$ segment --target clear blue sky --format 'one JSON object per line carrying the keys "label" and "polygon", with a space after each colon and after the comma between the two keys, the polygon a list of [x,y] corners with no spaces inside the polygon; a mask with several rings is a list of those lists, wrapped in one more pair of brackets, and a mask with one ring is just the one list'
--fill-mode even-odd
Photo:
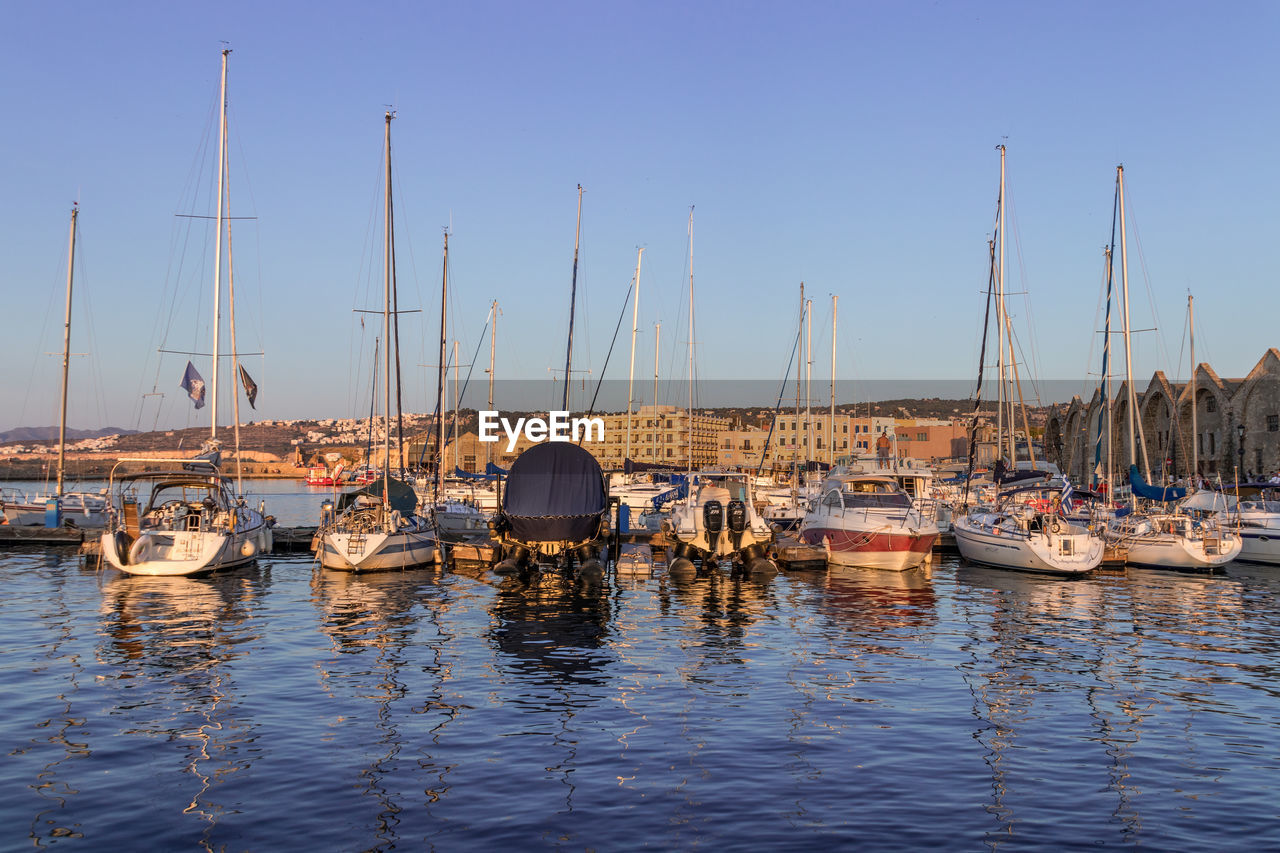
{"label": "clear blue sky", "polygon": [[[1187,289],[1196,293],[1197,355],[1226,376],[1241,376],[1280,335],[1276,79],[1280,7],[1273,3],[395,3],[120,3],[6,5],[0,95],[0,274],[5,298],[0,428],[54,423],[62,309],[68,209],[76,198],[82,208],[75,337],[72,427],[135,426],[142,391],[165,391],[162,426],[204,424],[176,388],[186,359],[168,355],[157,370],[157,347],[208,351],[210,252],[173,214],[211,212],[208,142],[222,40],[230,43],[233,194],[234,235],[241,349],[267,353],[246,361],[262,389],[255,418],[349,416],[366,410],[372,331],[361,337],[353,307],[378,307],[379,176],[384,105],[392,104],[401,306],[423,308],[402,326],[408,409],[432,408],[434,381],[426,379],[437,332],[441,227],[452,222],[453,330],[468,360],[492,298],[502,303],[497,375],[541,379],[563,362],[577,183],[585,187],[576,368],[600,369],[640,247],[645,247],[638,364],[651,373],[654,322],[662,322],[664,374],[683,376],[688,206],[695,205],[694,263],[699,375],[730,378],[780,378],[789,354],[801,279],[815,297],[815,363],[828,375],[831,293],[839,294],[838,372],[843,379],[969,378],[974,371],[998,174],[997,143],[1008,143],[1011,232],[1009,289],[1030,291],[1030,311],[1014,296],[1015,318],[1044,378],[1080,380],[1096,369],[1101,250],[1109,235],[1115,165],[1124,162],[1136,234],[1129,232],[1135,326],[1162,328],[1135,341],[1136,374],[1187,374],[1182,339]],[[625,379],[628,342],[623,334],[608,376]]]}

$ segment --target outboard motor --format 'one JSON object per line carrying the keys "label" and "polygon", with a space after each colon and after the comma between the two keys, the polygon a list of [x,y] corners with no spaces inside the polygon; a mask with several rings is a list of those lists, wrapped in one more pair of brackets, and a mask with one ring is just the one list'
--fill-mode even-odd
{"label": "outboard motor", "polygon": [[703,518],[704,528],[708,535],[708,541],[713,543],[724,526],[724,509],[719,500],[712,500],[705,503],[703,507]]}
{"label": "outboard motor", "polygon": [[734,550],[739,550],[743,532],[747,529],[748,514],[745,502],[740,500],[731,500],[728,505],[727,512],[727,523]]}

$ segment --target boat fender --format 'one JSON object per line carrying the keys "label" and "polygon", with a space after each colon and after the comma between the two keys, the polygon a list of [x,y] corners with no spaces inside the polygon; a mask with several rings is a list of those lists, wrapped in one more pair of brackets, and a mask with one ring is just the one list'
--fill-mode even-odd
{"label": "boat fender", "polygon": [[128,564],[133,564],[139,562],[141,554],[147,545],[149,545],[151,538],[149,534],[141,534],[133,543],[130,548],[126,562]]}
{"label": "boat fender", "polygon": [[130,551],[129,535],[123,531],[117,531],[113,537],[113,544],[118,561],[123,565],[128,563]]}
{"label": "boat fender", "polygon": [[240,551],[243,556],[251,558],[257,553],[257,545],[251,540],[246,540],[242,545]]}
{"label": "boat fender", "polygon": [[997,536],[1001,535],[1001,531],[999,527],[998,526],[992,528],[992,534]]}
{"label": "boat fender", "polygon": [[755,576],[773,576],[778,574],[778,567],[774,562],[764,557],[759,557],[750,561],[747,567],[748,573]]}
{"label": "boat fender", "polygon": [[692,561],[684,557],[678,557],[671,562],[668,571],[669,574],[675,576],[690,577],[697,573]]}

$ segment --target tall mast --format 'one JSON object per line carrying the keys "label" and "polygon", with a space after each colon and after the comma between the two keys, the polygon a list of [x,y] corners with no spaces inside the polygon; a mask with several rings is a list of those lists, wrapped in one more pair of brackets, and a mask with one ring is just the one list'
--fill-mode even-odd
{"label": "tall mast", "polygon": [[[799,432],[800,424],[801,372],[797,364],[795,407],[795,415],[793,437],[792,470],[791,487],[793,508],[798,502],[799,462]],[[800,310],[797,335],[803,344],[806,312],[806,303],[803,280],[800,284]],[[803,347],[799,347],[798,358],[803,351]]]}
{"label": "tall mast", "polygon": [[442,266],[442,288],[440,338],[438,368],[437,409],[438,414],[435,458],[437,463],[436,470],[434,502],[439,503],[444,490],[443,484],[444,448],[443,438],[446,364],[446,337],[448,262],[448,230],[444,234],[444,242]]}
{"label": "tall mast", "polygon": [[1000,179],[997,208],[997,228],[998,250],[997,279],[997,296],[996,300],[998,341],[997,376],[997,455],[1004,453],[1005,368],[1004,363],[1005,316],[1004,293],[1004,267],[1005,253],[1004,230],[1005,174],[1005,145],[996,146],[1000,153]]}
{"label": "tall mast", "polygon": [[812,445],[813,433],[811,417],[811,386],[813,362],[812,357],[812,299],[806,301],[806,369],[805,392],[805,421],[806,425],[805,442],[806,477],[809,470],[809,461],[813,458]]}
{"label": "tall mast", "polygon": [[688,461],[688,472],[692,474],[694,451],[693,400],[694,378],[693,370],[694,364],[694,336],[695,332],[694,319],[693,236],[693,214],[694,208],[691,204],[688,229],[689,249],[689,333],[688,356],[689,379],[688,394],[689,398],[688,415],[689,448]]}
{"label": "tall mast", "polygon": [[562,409],[567,411],[569,407],[569,391],[571,379],[571,363],[573,343],[573,332],[576,301],[576,282],[578,266],[582,201],[583,189],[580,183],[578,186],[577,223],[575,231],[575,244],[571,285],[571,298],[564,386],[562,405]]}
{"label": "tall mast", "polygon": [[628,384],[628,402],[626,434],[624,460],[630,457],[631,425],[633,406],[633,384],[636,342],[638,327],[638,305],[640,286],[641,260],[644,249],[639,247],[637,255],[637,262],[635,274],[635,288],[633,304],[633,326],[631,338],[631,349]]}
{"label": "tall mast", "polygon": [[[1127,433],[1131,464],[1137,465],[1139,451],[1135,439],[1136,395],[1133,383],[1133,376],[1130,335],[1131,331],[1127,261],[1127,251],[1124,194],[1123,175],[1123,165],[1118,165],[1117,170],[1118,206],[1121,241],[1121,268],[1123,311],[1123,331],[1126,367],[1127,401]],[[1151,480],[1144,447],[1143,451],[1144,473],[1149,484]]]}
{"label": "tall mast", "polygon": [[832,323],[831,389],[830,400],[829,447],[829,464],[834,468],[835,460],[835,416],[836,398],[835,385],[836,363],[836,336],[837,324],[836,320],[838,301],[838,295],[832,294],[832,308],[833,312]]}
{"label": "tall mast", "polygon": [[653,451],[652,462],[656,464],[658,460],[658,432],[656,427],[658,390],[659,371],[660,334],[661,324],[659,321],[655,326],[655,340],[653,386],[653,397],[652,404],[655,420],[655,428],[653,434]]}
{"label": "tall mast", "polygon": [[451,436],[454,447],[454,455],[455,469],[459,467],[458,415],[459,401],[459,372],[460,368],[459,361],[459,343],[456,339],[453,343],[453,359],[455,371],[454,397],[452,417]]}
{"label": "tall mast", "polygon": [[[492,323],[490,335],[491,339],[489,375],[488,380],[488,410],[493,411],[494,376],[496,349],[496,331],[498,319],[498,301],[494,300],[491,306],[491,317]],[[486,442],[486,462],[492,462],[492,442]]]}
{"label": "tall mast", "polygon": [[211,428],[210,439],[216,439],[218,419],[220,361],[219,338],[221,322],[221,259],[224,215],[223,204],[227,157],[226,148],[227,74],[229,49],[222,49],[220,100],[218,198],[216,209],[216,222],[217,236],[215,242],[213,334],[212,339],[212,375]]}
{"label": "tall mast", "polygon": [[68,391],[73,282],[73,270],[78,207],[73,203],[70,225],[64,330],[64,347],[63,351],[59,441],[56,494],[59,498],[63,494]]}
{"label": "tall mast", "polygon": [[384,512],[389,512],[390,446],[391,424],[390,418],[391,400],[391,324],[392,286],[392,251],[393,213],[391,203],[392,186],[390,125],[394,115],[389,109],[385,115],[385,161],[384,224],[384,328],[383,332],[384,348],[384,455],[383,502]]}
{"label": "tall mast", "polygon": [[1198,448],[1197,393],[1197,365],[1195,357],[1194,336],[1194,319],[1193,296],[1188,292],[1188,304],[1190,335],[1191,380],[1192,402],[1191,412],[1192,426],[1192,452],[1193,460],[1192,473],[1193,477],[1198,475]]}

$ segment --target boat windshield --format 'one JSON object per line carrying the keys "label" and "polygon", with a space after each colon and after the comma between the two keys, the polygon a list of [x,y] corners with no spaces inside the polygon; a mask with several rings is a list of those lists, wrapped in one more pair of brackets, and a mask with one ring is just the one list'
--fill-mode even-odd
{"label": "boat windshield", "polygon": [[911,498],[893,483],[878,481],[854,481],[843,485],[843,503],[846,508],[911,508]]}
{"label": "boat windshield", "polygon": [[705,480],[704,485],[714,486],[720,488],[726,489],[729,493],[729,500],[745,501],[749,500],[747,484],[744,479],[724,477],[710,477]]}
{"label": "boat windshield", "polygon": [[159,509],[168,505],[203,505],[209,500],[215,508],[223,509],[227,508],[227,501],[219,484],[206,481],[169,481],[156,484],[152,490],[147,511]]}

